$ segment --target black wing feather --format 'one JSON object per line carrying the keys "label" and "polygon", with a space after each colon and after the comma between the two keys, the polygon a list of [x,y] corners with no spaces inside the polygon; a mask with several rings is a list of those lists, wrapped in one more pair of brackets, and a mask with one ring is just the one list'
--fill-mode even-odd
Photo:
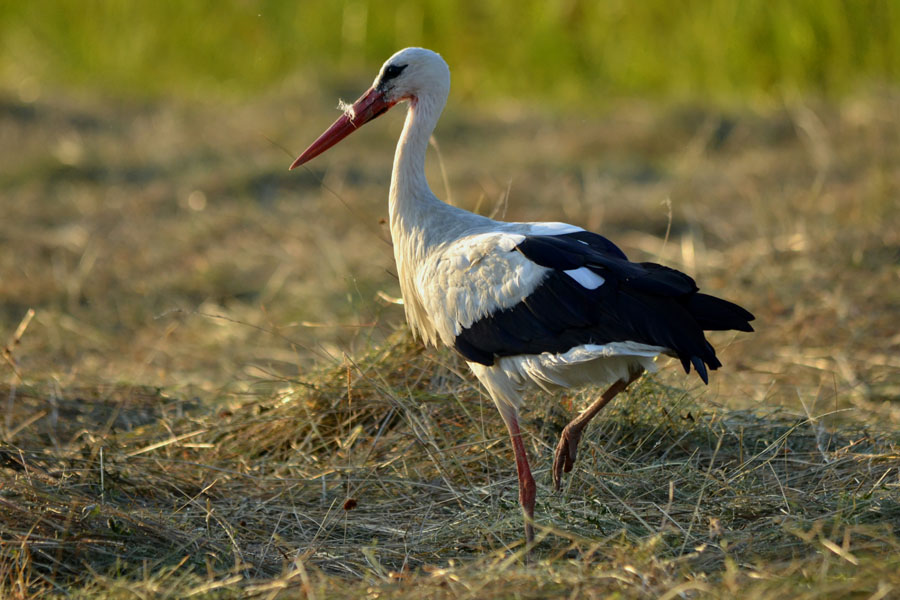
{"label": "black wing feather", "polygon": [[[721,366],[712,347],[703,335],[703,330],[731,330],[752,331],[753,315],[736,304],[699,292],[694,280],[681,272],[658,264],[629,262],[622,251],[606,238],[586,231],[553,236],[541,235],[528,236],[514,248],[536,264],[552,269],[537,288],[520,303],[482,318],[463,330],[456,339],[455,348],[468,360],[491,366],[498,357],[526,354],[562,353],[578,345],[629,341],[665,347],[679,358],[687,373],[693,365],[704,382],[708,382],[707,367],[714,370]],[[564,272],[583,267],[604,278],[605,282],[594,290],[585,288]]]}

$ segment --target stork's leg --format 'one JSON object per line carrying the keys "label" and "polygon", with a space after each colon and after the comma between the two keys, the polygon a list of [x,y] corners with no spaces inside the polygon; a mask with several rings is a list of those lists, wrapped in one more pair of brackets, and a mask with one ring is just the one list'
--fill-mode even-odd
{"label": "stork's leg", "polygon": [[620,380],[613,384],[604,392],[602,396],[581,413],[564,428],[555,451],[553,470],[553,478],[555,489],[559,491],[563,471],[567,473],[571,471],[577,456],[577,449],[583,430],[587,423],[619,393],[644,373],[642,368],[632,374],[628,380]]}
{"label": "stork's leg", "polygon": [[534,541],[533,521],[536,490],[536,486],[530,470],[516,415],[503,415],[508,428],[515,456],[519,487],[519,499],[524,518],[526,543],[529,547]]}

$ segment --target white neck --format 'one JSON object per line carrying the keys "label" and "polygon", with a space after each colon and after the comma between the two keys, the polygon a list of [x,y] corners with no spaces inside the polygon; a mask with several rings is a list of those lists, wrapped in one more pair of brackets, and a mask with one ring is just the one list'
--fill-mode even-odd
{"label": "white neck", "polygon": [[426,95],[419,99],[413,99],[410,103],[404,127],[395,152],[390,192],[390,211],[392,235],[396,239],[399,228],[404,229],[423,225],[422,220],[427,216],[429,205],[442,204],[431,191],[425,176],[425,158],[430,137],[436,125],[444,106],[445,100]]}

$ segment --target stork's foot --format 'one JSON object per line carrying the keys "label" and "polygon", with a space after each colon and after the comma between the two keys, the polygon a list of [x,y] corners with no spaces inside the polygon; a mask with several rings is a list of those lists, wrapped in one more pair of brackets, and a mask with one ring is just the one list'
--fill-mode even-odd
{"label": "stork's foot", "polygon": [[562,473],[571,471],[577,456],[577,448],[584,428],[595,415],[619,393],[643,373],[643,368],[639,368],[630,373],[628,379],[616,381],[595,401],[564,428],[555,451],[553,471],[554,488],[559,492]]}
{"label": "stork's foot", "polygon": [[553,467],[553,478],[555,490],[560,491],[562,473],[571,471],[577,456],[577,448],[581,438],[583,427],[578,423],[573,422],[566,426],[563,430],[556,448]]}

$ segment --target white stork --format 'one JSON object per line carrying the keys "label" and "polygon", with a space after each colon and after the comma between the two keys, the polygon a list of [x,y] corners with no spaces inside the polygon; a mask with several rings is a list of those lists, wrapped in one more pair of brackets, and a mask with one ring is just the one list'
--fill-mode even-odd
{"label": "white stork", "polygon": [[547,391],[587,384],[610,385],[604,394],[564,428],[555,451],[553,481],[558,491],[562,473],[571,471],[583,428],[608,402],[653,365],[657,355],[677,356],[687,373],[692,365],[706,384],[708,370],[722,366],[703,330],[751,330],[752,314],[733,303],[700,293],[690,276],[654,263],[631,263],[616,245],[599,235],[567,223],[502,223],[443,203],[430,190],[423,170],[428,142],[448,98],[450,83],[449,67],[437,53],[421,48],[407,48],[396,53],[383,65],[371,88],[293,162],[291,169],[304,164],[401,101],[408,101],[409,109],[395,155],[389,197],[390,228],[406,316],[412,331],[430,345],[441,343],[456,349],[489,392],[509,431],[515,455],[527,545],[533,543],[533,514],[536,490],[519,429],[518,412],[524,390],[535,385]]}

